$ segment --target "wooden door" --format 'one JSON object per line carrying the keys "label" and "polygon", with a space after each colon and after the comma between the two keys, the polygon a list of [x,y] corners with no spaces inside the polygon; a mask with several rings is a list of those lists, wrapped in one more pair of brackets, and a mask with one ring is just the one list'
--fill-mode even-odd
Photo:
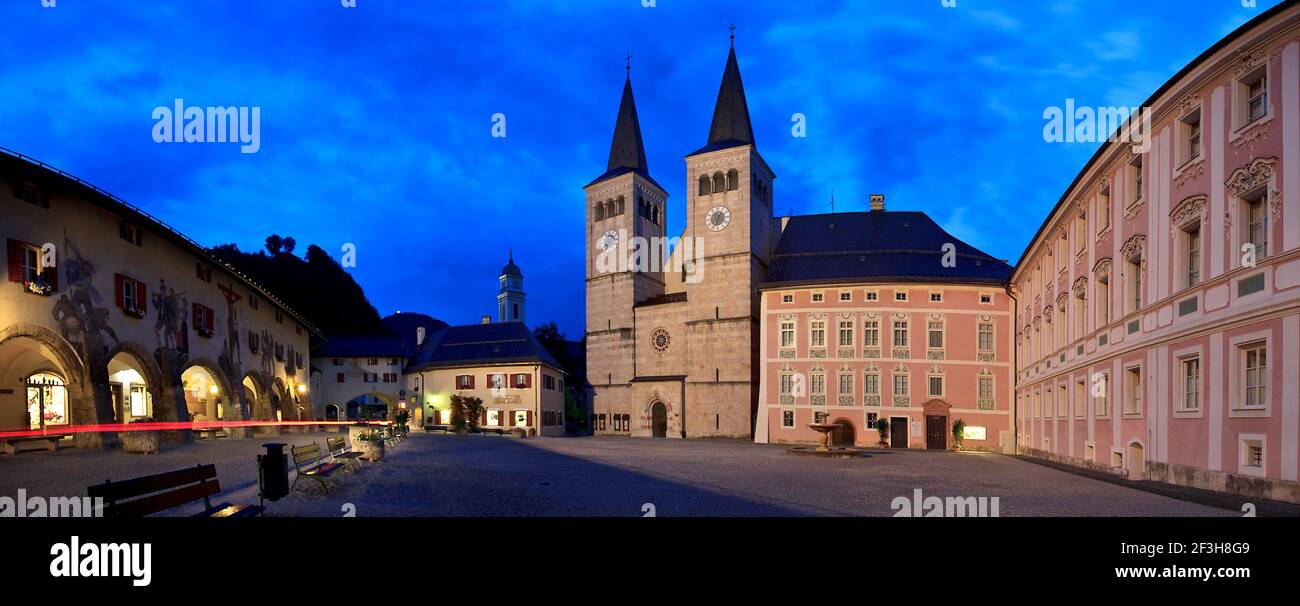
{"label": "wooden door", "polygon": [[947,450],[947,417],[936,415],[926,415],[926,439],[927,449],[936,450]]}
{"label": "wooden door", "polygon": [[890,444],[891,448],[908,448],[908,438],[909,422],[906,417],[896,417],[890,419]]}

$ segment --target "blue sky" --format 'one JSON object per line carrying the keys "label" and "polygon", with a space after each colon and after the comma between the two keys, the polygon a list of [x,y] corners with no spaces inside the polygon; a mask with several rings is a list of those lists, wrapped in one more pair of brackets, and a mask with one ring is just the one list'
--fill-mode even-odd
{"label": "blue sky", "polygon": [[[350,9],[333,0],[58,1],[53,9],[36,0],[4,0],[0,9],[7,36],[0,53],[0,145],[45,161],[115,193],[206,245],[231,242],[253,251],[272,232],[321,245],[337,258],[344,243],[356,244],[358,266],[350,270],[380,311],[422,311],[456,324],[495,312],[496,277],[511,246],[526,277],[530,324],[555,319],[572,339],[583,333],[583,185],[604,171],[628,53],[652,175],[669,190],[669,234],[681,232],[686,194],[683,156],[704,144],[726,55],[728,24],[737,24],[737,49],[759,150],[777,173],[774,207],[779,214],[827,212],[832,190],[839,210],[865,210],[869,193],[885,193],[891,209],[925,210],[956,236],[1012,263],[1097,145],[1043,142],[1043,110],[1072,98],[1081,106],[1138,105],[1184,65],[1227,33],[1278,1],[1243,8],[1241,0],[961,0],[945,9],[940,0],[748,1],[659,0],[649,9],[640,0],[432,2],[360,0]],[[152,141],[153,109],[180,98],[192,105],[261,106],[261,150],[245,155],[234,144],[160,144]],[[791,137],[792,114],[807,115],[807,138]],[[494,113],[506,115],[507,137],[490,136]]]}

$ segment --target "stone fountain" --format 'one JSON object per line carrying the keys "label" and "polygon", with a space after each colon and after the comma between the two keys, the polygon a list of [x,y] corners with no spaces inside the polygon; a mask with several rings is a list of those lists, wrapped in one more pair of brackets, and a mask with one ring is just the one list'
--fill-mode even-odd
{"label": "stone fountain", "polygon": [[863,456],[864,450],[850,447],[836,447],[831,445],[831,435],[840,425],[836,423],[813,422],[806,426],[819,433],[819,445],[815,447],[803,446],[796,446],[787,449],[787,453],[791,454],[827,458],[851,458]]}

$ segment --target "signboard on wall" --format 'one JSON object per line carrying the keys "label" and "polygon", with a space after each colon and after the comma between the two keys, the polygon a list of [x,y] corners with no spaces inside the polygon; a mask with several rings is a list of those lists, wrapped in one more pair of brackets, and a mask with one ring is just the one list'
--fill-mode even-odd
{"label": "signboard on wall", "polygon": [[910,423],[910,431],[911,437],[921,437],[921,422],[918,420],[912,420]]}
{"label": "signboard on wall", "polygon": [[986,440],[986,428],[981,426],[968,426],[964,428],[963,435],[964,439],[979,440]]}

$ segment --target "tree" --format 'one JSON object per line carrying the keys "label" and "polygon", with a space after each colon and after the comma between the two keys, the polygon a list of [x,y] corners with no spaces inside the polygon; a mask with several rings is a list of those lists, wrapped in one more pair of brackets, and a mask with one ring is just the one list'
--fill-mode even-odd
{"label": "tree", "polygon": [[292,254],[296,246],[296,242],[294,238],[290,237],[284,237],[282,240],[282,247],[283,253],[288,254]]}
{"label": "tree", "polygon": [[283,240],[279,235],[273,234],[266,238],[265,243],[265,248],[272,256],[276,256],[280,254],[283,244]]}
{"label": "tree", "polygon": [[890,426],[890,422],[888,418],[880,417],[875,421],[875,427],[879,434],[878,446],[887,447],[888,445],[888,438]]}
{"label": "tree", "polygon": [[553,321],[541,324],[534,329],[534,336],[540,341],[544,343],[551,342],[563,342],[565,338],[564,334],[560,331],[556,322]]}

